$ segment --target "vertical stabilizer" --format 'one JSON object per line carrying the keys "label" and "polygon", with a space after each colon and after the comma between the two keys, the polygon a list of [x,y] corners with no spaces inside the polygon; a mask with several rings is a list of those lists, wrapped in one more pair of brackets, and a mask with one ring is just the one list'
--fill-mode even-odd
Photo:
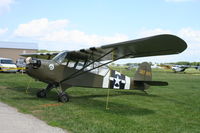
{"label": "vertical stabilizer", "polygon": [[147,89],[151,86],[165,86],[169,84],[167,82],[159,81],[152,81],[152,73],[150,64],[146,63],[148,62],[143,62],[138,68],[135,74],[135,76],[132,82],[132,87],[130,88],[135,89],[141,90],[143,91]]}
{"label": "vertical stabilizer", "polygon": [[147,62],[143,62],[142,65],[141,63],[137,70],[134,77],[134,80],[139,81],[151,81],[152,80],[152,76],[151,67]]}

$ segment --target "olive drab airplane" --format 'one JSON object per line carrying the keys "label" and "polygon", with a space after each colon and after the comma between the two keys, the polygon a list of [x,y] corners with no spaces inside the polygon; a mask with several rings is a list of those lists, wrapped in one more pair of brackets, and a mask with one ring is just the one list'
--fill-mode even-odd
{"label": "olive drab airplane", "polygon": [[99,88],[122,89],[136,89],[144,91],[151,86],[164,86],[169,84],[167,82],[157,81],[152,81],[152,77],[151,68],[148,63],[142,63],[139,67],[135,74],[135,77],[133,78],[126,76],[117,71],[110,69],[107,65],[112,62],[120,59],[129,58],[133,58],[150,56],[176,54],[180,53],[186,49],[187,45],[185,41],[178,37],[173,35],[164,34],[145,38],[112,44],[99,47],[92,47],[88,49],[83,49],[76,51],[63,51],[59,53],[43,53],[23,54],[20,55],[26,57],[26,71],[28,75],[40,81],[44,82],[48,84],[46,88],[42,90],[40,90],[37,94],[38,97],[43,98],[47,96],[47,94],[51,89],[56,88],[58,89],[58,100],[61,102],[65,102],[69,101],[69,97],[65,91],[68,88],[73,86]]}

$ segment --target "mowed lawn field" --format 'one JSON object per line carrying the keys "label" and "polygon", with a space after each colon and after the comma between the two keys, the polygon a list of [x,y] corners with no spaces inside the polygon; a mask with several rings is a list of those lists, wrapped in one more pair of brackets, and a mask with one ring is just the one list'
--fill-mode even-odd
{"label": "mowed lawn field", "polygon": [[[21,112],[31,114],[46,122],[50,125],[60,127],[65,129],[68,131],[76,133],[132,133],[136,132],[149,133],[156,133],[154,132],[163,133],[200,133],[200,72],[196,70],[190,70],[186,71],[186,74],[180,73],[172,73],[171,71],[153,70],[153,80],[169,81],[169,86],[161,87],[152,87],[147,91],[148,95],[136,90],[110,90],[109,103],[108,105],[109,109],[106,109],[107,89],[89,88],[73,87],[67,90],[67,91],[70,96],[70,102],[63,104],[57,102],[57,94],[55,90],[51,92],[46,99],[38,99],[35,94],[39,88],[43,88],[47,86],[40,82],[36,82],[25,74],[10,74],[0,73],[0,101],[15,107]],[[134,70],[129,71],[122,69],[122,72],[129,76],[133,76]]]}

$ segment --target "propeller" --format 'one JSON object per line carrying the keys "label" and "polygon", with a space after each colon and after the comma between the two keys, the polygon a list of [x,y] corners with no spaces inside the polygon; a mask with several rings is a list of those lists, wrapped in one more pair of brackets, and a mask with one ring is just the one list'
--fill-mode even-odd
{"label": "propeller", "polygon": [[26,65],[29,65],[33,67],[31,68],[38,69],[41,65],[41,61],[35,58],[29,57],[28,56],[25,60]]}

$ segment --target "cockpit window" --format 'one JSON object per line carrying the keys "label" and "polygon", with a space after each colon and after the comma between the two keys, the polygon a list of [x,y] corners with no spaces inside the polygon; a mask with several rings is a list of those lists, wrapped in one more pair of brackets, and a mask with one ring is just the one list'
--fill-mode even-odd
{"label": "cockpit window", "polygon": [[85,61],[80,59],[76,59],[75,57],[67,55],[68,54],[65,50],[64,52],[62,52],[55,56],[52,60],[62,65],[64,65],[70,68],[73,68],[79,70],[88,71],[92,73],[98,74],[104,76],[108,73],[109,70],[108,67],[104,66],[98,67],[103,63],[98,62],[94,62],[89,60],[85,60]]}
{"label": "cockpit window", "polygon": [[60,53],[53,58],[52,60],[53,60],[58,63],[61,64],[62,63],[66,63],[67,62],[66,55],[67,57],[67,52],[62,52]]}
{"label": "cockpit window", "polygon": [[52,60],[58,63],[58,64],[65,65],[71,68],[76,68],[79,62],[80,61],[73,59],[75,60],[71,59],[68,59],[66,50],[65,52],[62,52],[55,56]]}

